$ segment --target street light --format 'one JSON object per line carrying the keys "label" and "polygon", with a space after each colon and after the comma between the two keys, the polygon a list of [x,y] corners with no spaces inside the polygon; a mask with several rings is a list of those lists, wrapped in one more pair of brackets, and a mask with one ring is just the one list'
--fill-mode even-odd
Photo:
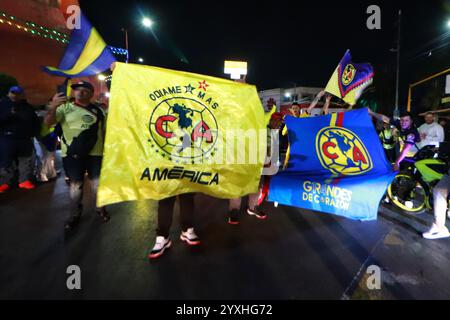
{"label": "street light", "polygon": [[142,63],[144,62],[144,59],[140,57],[138,60],[141,64]]}
{"label": "street light", "polygon": [[[121,29],[124,31],[125,35],[125,45],[127,53],[126,62],[127,64],[129,60],[129,48],[128,33],[128,29],[126,28]],[[151,29],[153,22],[150,18],[146,17],[144,17],[141,22],[144,27],[148,29]]]}
{"label": "street light", "polygon": [[106,79],[106,76],[102,74],[99,74],[97,77],[100,82],[100,91],[102,94],[103,90],[103,84]]}
{"label": "street light", "polygon": [[153,26],[153,21],[149,18],[148,17],[144,17],[142,20],[142,22],[143,26],[147,28],[151,28],[152,24]]}

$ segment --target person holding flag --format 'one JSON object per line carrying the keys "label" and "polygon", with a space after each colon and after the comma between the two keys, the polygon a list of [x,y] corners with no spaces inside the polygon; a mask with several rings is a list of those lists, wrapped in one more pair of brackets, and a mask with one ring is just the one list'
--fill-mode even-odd
{"label": "person holding flag", "polygon": [[[105,114],[103,110],[90,102],[94,94],[94,87],[89,82],[81,81],[71,86],[74,91],[75,102],[67,102],[67,98],[61,93],[55,95],[50,104],[45,119],[46,126],[53,126],[57,123],[61,124],[62,134],[61,154],[63,158],[63,164],[66,174],[69,178],[70,182],[70,195],[71,203],[70,215],[65,224],[65,230],[71,230],[79,223],[83,209],[82,205],[84,177],[87,171],[91,186],[94,195],[96,195],[99,179],[102,160],[105,129]],[[110,218],[104,207],[97,207],[96,211],[103,221],[107,222]]]}
{"label": "person holding flag", "polygon": [[398,135],[400,146],[400,153],[397,157],[394,163],[394,170],[398,172],[402,165],[414,162],[413,158],[418,149],[417,145],[420,141],[420,135],[412,119],[411,115],[407,112],[400,115],[400,120],[394,120],[386,116],[374,112],[369,109],[369,113],[378,120],[391,125],[395,126],[398,130],[399,135]]}

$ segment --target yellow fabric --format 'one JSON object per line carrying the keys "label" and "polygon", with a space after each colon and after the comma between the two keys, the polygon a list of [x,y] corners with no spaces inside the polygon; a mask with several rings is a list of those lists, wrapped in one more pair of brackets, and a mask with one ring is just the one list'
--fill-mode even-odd
{"label": "yellow fabric", "polygon": [[41,123],[40,137],[43,138],[47,136],[49,134],[55,130],[53,126],[48,127],[45,123]]}
{"label": "yellow fabric", "polygon": [[[183,193],[192,192],[199,192],[226,199],[238,198],[247,194],[257,192],[266,152],[267,138],[264,111],[255,86],[207,76],[133,64],[116,63],[113,75],[102,168],[96,205],[101,206],[124,201],[150,199],[158,200]],[[217,135],[224,136],[232,129],[248,130],[252,129],[260,131],[256,139],[248,140],[244,147],[234,151],[249,157],[251,147],[260,142],[255,154],[255,163],[249,164],[210,163],[212,158],[219,159],[223,145]],[[204,162],[192,164],[191,158],[181,160],[179,151],[183,145],[180,141],[184,131],[191,135],[193,128],[202,121],[207,125],[212,138],[209,143],[207,137],[201,137],[185,149]],[[204,175],[201,183],[191,176],[186,176],[190,170]],[[187,118],[192,120],[191,126],[181,129]],[[189,111],[182,118],[180,106]],[[165,137],[161,134],[173,134],[173,137]]]}
{"label": "yellow fabric", "polygon": [[[339,81],[338,70],[339,66],[338,66],[333,73],[324,91],[329,93],[343,100],[352,106],[355,105],[358,99],[360,94],[362,93],[361,88],[357,87],[348,92],[343,98],[341,94],[339,87]],[[366,82],[371,84],[372,80],[373,79],[371,79]]]}
{"label": "yellow fabric", "polygon": [[57,68],[52,67],[48,67],[49,70],[55,71],[59,71],[63,72],[68,75],[75,75],[83,71],[97,59],[101,54],[106,47],[106,44],[95,28],[92,28],[90,35],[82,52],[75,65],[69,70],[61,70]]}
{"label": "yellow fabric", "polygon": [[336,126],[337,118],[337,113],[332,113],[330,123],[330,127],[334,127]]}

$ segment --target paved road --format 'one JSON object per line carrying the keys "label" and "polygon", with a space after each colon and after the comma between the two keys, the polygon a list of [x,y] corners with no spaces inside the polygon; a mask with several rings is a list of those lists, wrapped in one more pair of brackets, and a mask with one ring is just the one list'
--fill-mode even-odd
{"label": "paved road", "polygon": [[[197,230],[203,244],[199,247],[188,248],[178,239],[180,231],[179,220],[175,219],[171,234],[174,246],[157,261],[147,261],[147,253],[154,243],[156,203],[149,201],[124,203],[108,207],[112,217],[110,223],[102,224],[88,205],[78,231],[65,238],[62,226],[67,213],[68,201],[68,188],[62,178],[29,191],[16,190],[0,195],[0,299],[262,299],[450,299],[450,289],[447,285],[450,274],[450,240],[426,241],[419,236],[432,217],[426,213],[416,217],[405,217],[382,207],[378,221],[360,222],[283,206],[275,208],[269,202],[264,205],[270,218],[262,222],[243,213],[240,225],[232,226],[226,223],[227,201],[215,199],[202,195],[196,196],[197,216]],[[66,287],[66,268],[70,265],[79,265],[82,273],[82,291],[69,291]],[[381,267],[381,290],[368,290],[366,269],[370,264]],[[90,196],[83,199],[89,204]]]}

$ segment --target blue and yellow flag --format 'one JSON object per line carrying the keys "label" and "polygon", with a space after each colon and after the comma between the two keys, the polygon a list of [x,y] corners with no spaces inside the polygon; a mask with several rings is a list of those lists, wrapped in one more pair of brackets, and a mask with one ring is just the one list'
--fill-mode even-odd
{"label": "blue and yellow flag", "polygon": [[98,74],[110,68],[111,64],[116,61],[113,55],[100,35],[94,27],[90,23],[82,13],[80,13],[80,28],[73,30],[67,47],[58,68],[46,66],[43,70],[53,75],[69,78],[87,77]]}
{"label": "blue and yellow flag", "polygon": [[368,63],[353,63],[349,50],[348,49],[330,79],[324,91],[325,91],[343,100],[352,106],[356,104],[357,101],[367,87],[372,83],[374,74],[372,66]]}
{"label": "blue and yellow flag", "polygon": [[[150,199],[158,200],[183,193],[199,192],[226,199],[237,198],[257,191],[265,160],[267,135],[264,111],[255,86],[207,76],[141,65],[117,63],[113,73],[103,161],[98,194],[98,206],[124,201]],[[263,147],[255,149],[259,144]]]}
{"label": "blue and yellow flag", "polygon": [[388,186],[395,175],[386,157],[374,127],[372,123],[367,108],[343,113],[336,113],[326,116],[307,118],[296,118],[289,116],[285,118],[288,131],[290,146],[290,154],[288,166],[286,170],[271,178],[269,200],[284,204],[317,211],[334,214],[357,220],[376,220],[379,203]]}

